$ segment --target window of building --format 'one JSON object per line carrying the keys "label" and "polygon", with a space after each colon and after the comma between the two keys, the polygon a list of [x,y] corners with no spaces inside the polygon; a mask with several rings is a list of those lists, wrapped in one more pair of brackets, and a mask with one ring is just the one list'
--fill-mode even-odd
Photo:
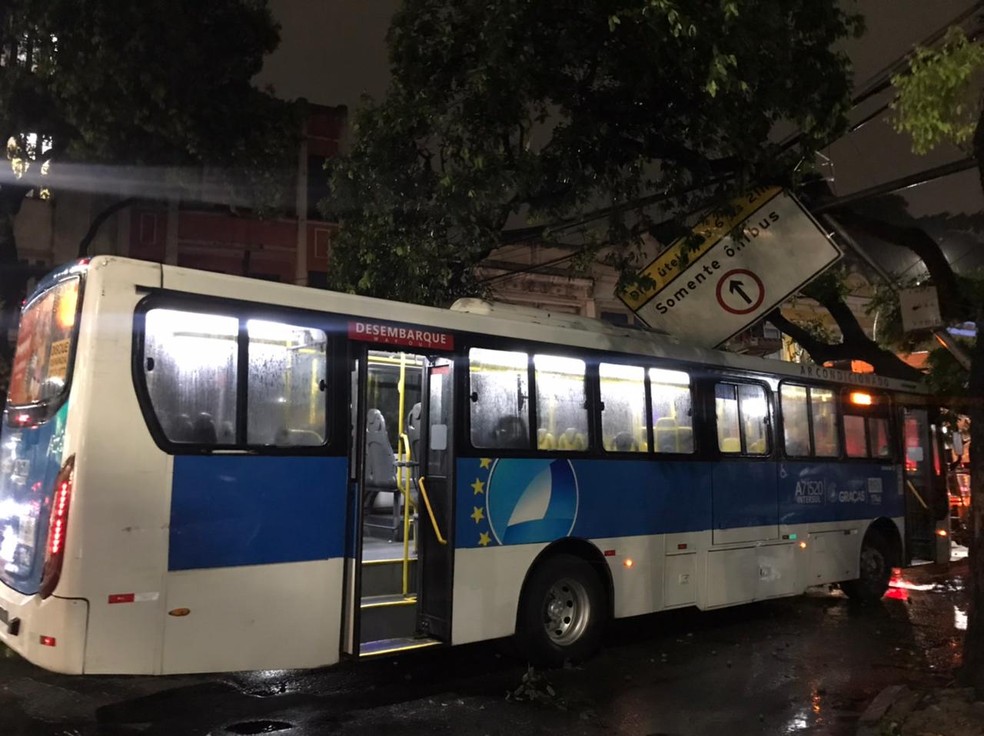
{"label": "window of building", "polygon": [[530,443],[528,366],[529,358],[527,353],[473,348],[469,352],[469,364],[471,437],[473,446],[480,448],[529,449]]}
{"label": "window of building", "polygon": [[648,433],[645,411],[646,402],[645,369],[640,366],[600,363],[599,368],[599,376],[601,407],[601,421],[603,444],[606,450],[613,452],[642,452],[646,450]]}
{"label": "window of building", "polygon": [[694,449],[692,422],[692,398],[689,374],[683,371],[649,368],[649,377],[652,400],[652,420],[654,432],[654,450],[658,453],[692,453]]}
{"label": "window of building", "polygon": [[534,356],[535,378],[538,424],[537,431],[537,442],[539,449],[550,449],[562,451],[582,451],[588,449],[589,444],[587,399],[585,388],[585,361],[577,359],[539,354]]}

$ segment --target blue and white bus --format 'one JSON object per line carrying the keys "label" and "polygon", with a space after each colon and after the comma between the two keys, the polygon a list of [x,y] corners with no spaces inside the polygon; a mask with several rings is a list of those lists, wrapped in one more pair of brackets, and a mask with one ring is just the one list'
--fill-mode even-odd
{"label": "blue and white bus", "polygon": [[524,654],[543,663],[584,657],[597,647],[607,620],[682,607],[710,609],[802,593],[811,585],[835,584],[864,601],[881,598],[893,567],[930,554],[947,515],[934,408],[917,384],[698,349],[669,338],[580,318],[468,301],[441,310],[113,257],[98,257],[59,269],[44,279],[24,307],[0,442],[0,641],[41,667],[61,672],[158,674],[314,667],[400,651],[515,636]]}

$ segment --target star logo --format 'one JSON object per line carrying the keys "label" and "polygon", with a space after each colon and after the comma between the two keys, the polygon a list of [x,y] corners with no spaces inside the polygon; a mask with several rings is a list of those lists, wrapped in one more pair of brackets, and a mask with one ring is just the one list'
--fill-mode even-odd
{"label": "star logo", "polygon": [[479,545],[483,547],[487,546],[491,543],[491,539],[490,534],[486,532],[481,532],[479,539]]}
{"label": "star logo", "polygon": [[473,512],[470,517],[475,521],[476,524],[480,523],[484,518],[484,510],[480,507],[473,507]]}
{"label": "star logo", "polygon": [[480,458],[480,469],[489,469],[492,462],[492,458]]}
{"label": "star logo", "polygon": [[484,494],[484,489],[485,483],[479,479],[477,477],[475,481],[471,486],[475,495]]}

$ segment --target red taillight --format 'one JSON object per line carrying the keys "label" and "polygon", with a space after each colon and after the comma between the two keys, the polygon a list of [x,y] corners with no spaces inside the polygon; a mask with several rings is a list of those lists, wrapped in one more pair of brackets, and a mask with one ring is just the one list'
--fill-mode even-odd
{"label": "red taillight", "polygon": [[59,580],[63,562],[69,513],[74,477],[74,454],[63,465],[56,479],[52,501],[45,560],[39,593],[43,599],[51,595]]}

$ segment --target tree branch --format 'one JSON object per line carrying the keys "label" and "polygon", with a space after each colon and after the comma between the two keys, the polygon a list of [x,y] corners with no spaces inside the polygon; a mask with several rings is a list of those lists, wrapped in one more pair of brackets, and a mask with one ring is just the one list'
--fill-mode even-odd
{"label": "tree branch", "polygon": [[970,312],[970,306],[966,301],[958,279],[937,242],[921,228],[912,226],[900,226],[847,209],[836,209],[836,216],[841,223],[858,229],[890,245],[906,248],[916,254],[924,263],[933,282],[937,288],[941,313],[944,319],[949,322],[960,321]]}
{"label": "tree branch", "polygon": [[862,360],[872,365],[877,373],[884,376],[906,380],[919,380],[924,376],[921,372],[905,363],[894,354],[880,347],[869,339],[865,338],[863,342],[856,341],[831,344],[823,342],[803,328],[784,317],[779,309],[775,309],[764,317],[774,326],[802,346],[816,363],[821,364],[831,361]]}
{"label": "tree branch", "polygon": [[89,247],[101,227],[109,217],[121,210],[137,201],[136,197],[128,197],[118,201],[102,210],[92,221],[87,231],[80,241],[78,248],[78,257],[83,258],[87,256]]}

